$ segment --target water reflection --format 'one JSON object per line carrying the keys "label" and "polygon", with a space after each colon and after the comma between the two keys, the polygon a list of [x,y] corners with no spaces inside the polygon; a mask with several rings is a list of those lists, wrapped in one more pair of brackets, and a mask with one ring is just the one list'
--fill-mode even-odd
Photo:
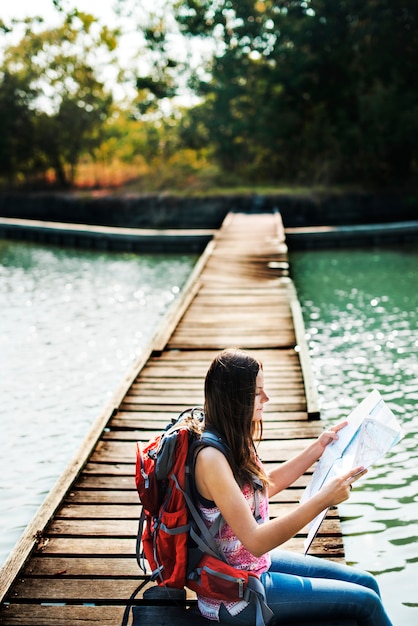
{"label": "water reflection", "polygon": [[0,419],[2,438],[2,453],[0,457],[0,515],[2,532],[0,536],[0,565],[77,449],[93,421],[101,412],[155,331],[162,316],[186,280],[195,261],[193,256],[109,254],[0,241]]}
{"label": "water reflection", "polygon": [[396,626],[410,626],[418,622],[418,605],[416,587],[418,575],[418,476],[417,472],[418,442],[418,337],[417,322],[418,300],[418,251],[412,247],[298,252],[291,253],[291,268],[303,309],[314,370],[318,383],[322,416],[325,422],[334,422],[344,416],[375,387],[404,426],[405,438],[394,450],[371,470],[364,481],[357,483],[349,502],[340,506],[347,560],[376,574],[390,615]]}

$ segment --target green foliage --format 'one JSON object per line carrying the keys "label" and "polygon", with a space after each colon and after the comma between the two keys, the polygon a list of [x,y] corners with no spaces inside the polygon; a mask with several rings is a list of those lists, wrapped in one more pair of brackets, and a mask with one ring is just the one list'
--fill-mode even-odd
{"label": "green foliage", "polygon": [[[94,16],[73,10],[73,0],[52,0],[63,19],[59,27],[47,30],[38,19],[25,22],[21,42],[6,49],[0,73],[0,176],[12,183],[53,169],[60,186],[75,182],[79,160],[136,165],[140,176],[147,174],[153,188],[193,186],[199,177],[203,180],[244,181],[248,184],[296,184],[405,185],[418,182],[418,2],[410,0],[156,0],[150,13],[148,4],[129,0],[115,0],[119,13],[127,15],[138,33],[138,65],[130,71],[138,92],[135,100],[116,109],[100,71],[111,62],[118,45],[118,31],[100,26]],[[181,110],[175,99],[186,91],[186,87],[196,95],[198,104]],[[4,41],[15,27],[0,21]]]}
{"label": "green foliage", "polygon": [[31,149],[31,138],[33,131],[33,125],[29,109],[30,104],[33,94],[19,77],[4,72],[0,85],[0,171],[8,181],[12,182],[18,169],[24,172],[31,168],[33,153]]}
{"label": "green foliage", "polygon": [[177,96],[179,92],[179,87],[182,82],[181,77],[185,70],[185,62],[178,59],[178,52],[173,45],[172,29],[175,24],[173,16],[169,6],[169,2],[156,2],[148,13],[145,23],[141,17],[137,18],[139,22],[138,29],[142,31],[145,46],[142,52],[142,59],[136,79],[136,86],[138,90],[138,109],[141,114],[153,113],[160,108],[161,102],[169,100]]}
{"label": "green foliage", "polygon": [[209,38],[216,43],[210,79],[198,86],[203,101],[196,114],[189,115],[188,136],[193,136],[192,123],[205,126],[217,159],[224,170],[238,172],[253,180],[360,181],[375,184],[407,182],[417,176],[418,124],[417,110],[418,6],[414,0],[290,0],[281,2],[240,0],[211,1],[186,0],[177,3],[177,18],[181,28],[188,37]]}
{"label": "green foliage", "polygon": [[[4,132],[0,136],[0,173],[8,177],[9,181],[18,180],[21,175],[27,177],[52,168],[58,183],[63,187],[73,183],[80,156],[86,152],[92,153],[101,144],[103,137],[103,127],[110,110],[112,98],[101,80],[97,78],[95,66],[98,56],[116,47],[116,34],[105,28],[100,30],[96,29],[96,21],[91,15],[75,12],[65,15],[62,25],[53,29],[39,29],[37,20],[28,21],[21,41],[16,45],[9,46],[5,51],[3,66],[0,70],[2,77],[0,89],[0,106],[8,109],[2,122]],[[15,131],[18,124],[20,128],[18,136]],[[8,116],[13,122],[6,122]]]}

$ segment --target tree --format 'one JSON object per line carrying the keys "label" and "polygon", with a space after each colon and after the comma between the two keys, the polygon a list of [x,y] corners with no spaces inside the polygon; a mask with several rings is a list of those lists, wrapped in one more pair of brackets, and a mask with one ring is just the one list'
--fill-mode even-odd
{"label": "tree", "polygon": [[0,84],[0,175],[6,178],[9,184],[13,184],[16,180],[19,172],[27,173],[34,168],[34,153],[32,140],[34,127],[30,106],[34,94],[26,83],[17,76],[5,72],[2,77]]}
{"label": "tree", "polygon": [[[51,29],[39,30],[39,20],[29,20],[20,43],[6,48],[2,70],[4,87],[11,80],[20,85],[20,93],[24,103],[25,119],[29,119],[33,130],[30,151],[38,165],[43,162],[44,168],[53,167],[57,182],[64,187],[73,182],[78,162],[83,151],[93,153],[102,141],[104,124],[111,107],[112,99],[110,91],[105,88],[104,81],[97,77],[98,58],[115,49],[117,41],[115,32],[110,31],[107,27],[99,28],[94,16],[75,11],[65,17],[61,26]],[[15,170],[19,162],[19,171],[28,173],[20,155],[15,151],[9,158]]]}
{"label": "tree", "polygon": [[418,126],[417,106],[418,4],[412,0],[287,0],[281,2],[241,0],[184,0],[176,4],[176,16],[182,32],[189,38],[208,39],[214,42],[214,53],[209,80],[196,80],[199,95],[204,99],[197,115],[189,118],[205,122],[217,158],[225,170],[244,173],[246,177],[300,180],[348,181],[373,183],[406,182],[417,174]]}

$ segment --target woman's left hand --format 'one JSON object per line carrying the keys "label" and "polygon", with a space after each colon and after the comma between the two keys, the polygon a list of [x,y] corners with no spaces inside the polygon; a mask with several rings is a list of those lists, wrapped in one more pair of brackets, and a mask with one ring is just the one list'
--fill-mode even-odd
{"label": "woman's left hand", "polygon": [[338,439],[338,432],[348,424],[347,420],[340,423],[331,427],[327,430],[322,433],[318,438],[319,443],[322,448],[323,452],[327,446],[333,441]]}

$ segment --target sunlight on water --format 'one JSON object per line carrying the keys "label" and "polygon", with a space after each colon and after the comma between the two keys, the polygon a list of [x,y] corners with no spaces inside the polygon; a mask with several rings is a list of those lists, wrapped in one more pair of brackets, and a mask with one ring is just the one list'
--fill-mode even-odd
{"label": "sunlight on water", "polygon": [[290,255],[293,277],[303,309],[307,336],[318,386],[322,417],[326,423],[333,423],[343,417],[375,387],[403,425],[405,438],[389,455],[370,470],[368,474],[354,489],[350,501],[340,506],[347,561],[373,572],[378,578],[385,604],[395,626],[411,626],[418,623],[418,358],[418,251],[413,247],[395,248],[382,248],[365,250],[335,250],[295,252]]}
{"label": "sunlight on water", "polygon": [[77,451],[95,418],[100,414],[154,333],[163,315],[188,277],[195,261],[193,256],[115,254],[49,247],[0,240],[0,419],[2,438],[2,453],[0,457],[0,565],[64,469]]}

